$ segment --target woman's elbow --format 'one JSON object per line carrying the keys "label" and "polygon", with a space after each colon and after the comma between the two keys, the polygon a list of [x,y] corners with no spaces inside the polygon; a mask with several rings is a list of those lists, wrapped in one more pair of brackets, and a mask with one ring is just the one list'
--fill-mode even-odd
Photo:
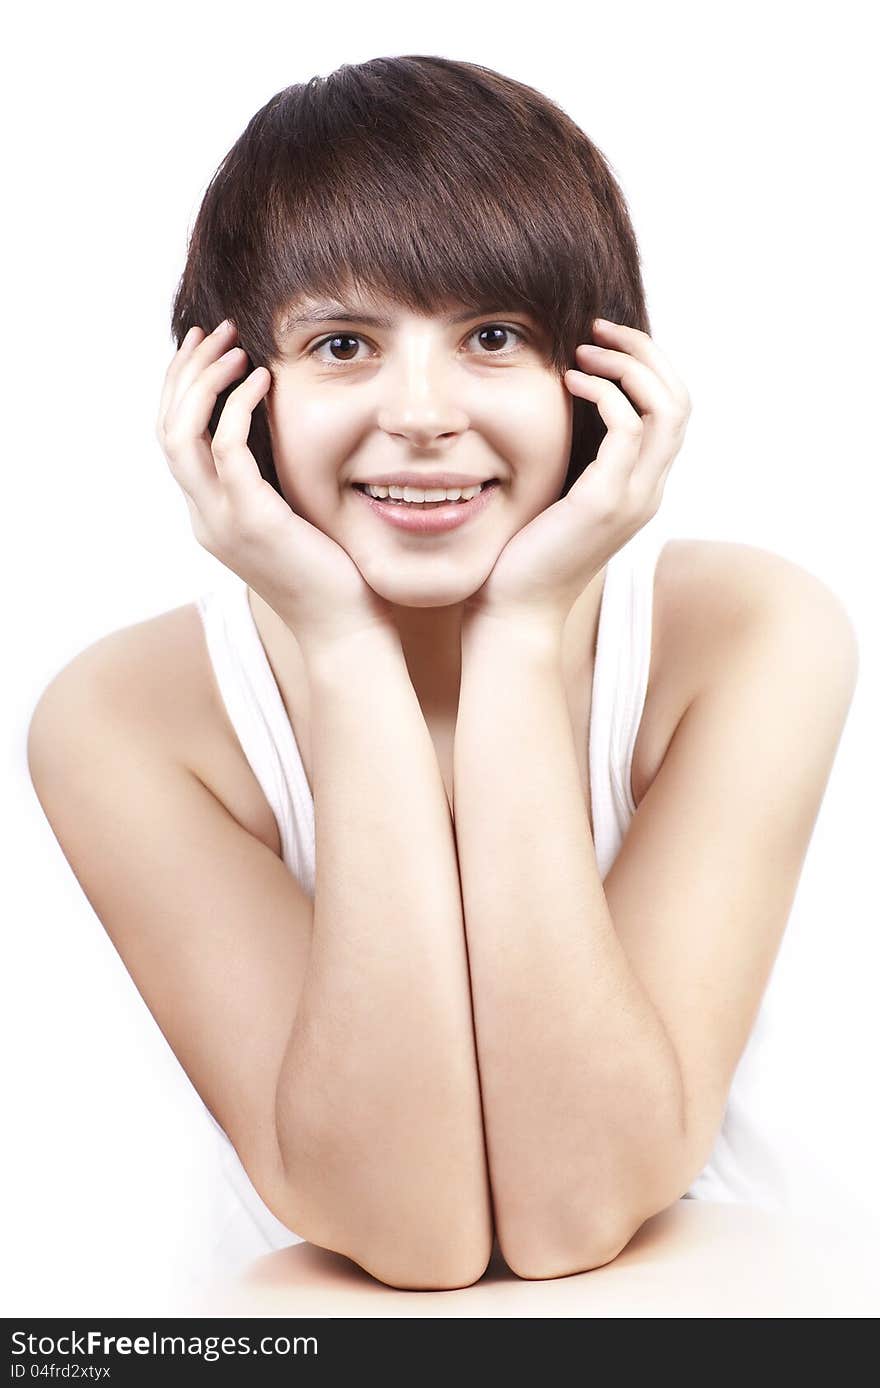
{"label": "woman's elbow", "polygon": [[395,1242],[394,1247],[362,1257],[355,1256],[354,1260],[375,1279],[396,1290],[437,1291],[461,1289],[473,1285],[481,1279],[489,1264],[492,1251],[491,1235],[485,1244],[475,1245],[463,1239],[450,1243],[447,1239],[440,1245],[434,1243],[420,1246],[416,1242],[405,1248],[402,1242]]}

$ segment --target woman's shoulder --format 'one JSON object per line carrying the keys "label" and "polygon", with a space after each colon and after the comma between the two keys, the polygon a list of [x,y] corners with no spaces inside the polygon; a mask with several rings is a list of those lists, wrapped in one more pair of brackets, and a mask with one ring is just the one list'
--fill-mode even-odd
{"label": "woman's shoulder", "polygon": [[667,539],[659,551],[657,571],[657,595],[675,612],[706,630],[713,628],[719,619],[725,623],[725,635],[760,617],[779,597],[790,596],[807,602],[813,599],[839,601],[829,586],[815,574],[794,561],[774,551],[744,542],[685,537]]}
{"label": "woman's shoulder", "polygon": [[105,633],[78,653],[55,677],[72,687],[79,686],[90,690],[104,708],[135,719],[144,738],[154,739],[172,753],[189,751],[197,741],[210,700],[200,631],[201,620],[194,602]]}
{"label": "woman's shoulder", "polygon": [[654,598],[658,664],[668,672],[676,672],[682,699],[687,701],[722,669],[737,637],[762,623],[781,603],[790,603],[792,611],[837,604],[845,621],[846,612],[836,595],[823,580],[799,564],[776,552],[743,542],[685,537],[668,539],[658,553]]}
{"label": "woman's shoulder", "polygon": [[225,708],[212,668],[198,604],[194,601],[107,633],[82,651],[55,678],[97,696],[102,707],[123,718],[130,731],[159,756],[167,756],[194,773],[241,825],[280,856],[281,849],[276,820],[244,755]]}
{"label": "woman's shoulder", "polygon": [[839,601],[817,576],[780,554],[748,543],[676,536],[659,545],[654,576],[653,626],[649,684],[633,757],[632,784],[635,803],[639,804],[659,771],[681,719],[698,693],[728,675],[740,640],[786,603],[791,613]]}

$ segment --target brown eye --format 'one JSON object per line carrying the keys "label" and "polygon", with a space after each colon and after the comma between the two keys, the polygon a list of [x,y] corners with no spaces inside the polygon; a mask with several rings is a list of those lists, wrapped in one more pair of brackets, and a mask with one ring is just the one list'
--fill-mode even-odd
{"label": "brown eye", "polygon": [[[326,346],[335,352],[337,348],[337,344],[354,344],[353,349],[349,345],[343,349],[351,354],[353,350],[356,352],[357,344],[361,341],[356,335],[346,334],[337,334],[318,343],[313,350],[314,354],[318,352],[320,348]],[[339,360],[348,361],[352,360],[352,354],[341,358],[337,357],[334,359]]]}
{"label": "brown eye", "polygon": [[[471,337],[478,337],[483,347],[487,349],[478,355],[500,355],[507,356],[515,354],[527,341],[525,332],[521,329],[502,324],[489,324],[475,330]],[[512,336],[517,339],[516,346],[503,350],[497,350],[505,346],[504,340]]]}
{"label": "brown eye", "polygon": [[504,346],[503,342],[499,341],[499,337],[507,337],[508,330],[500,326],[493,326],[478,330],[480,338],[484,345],[489,346]]}

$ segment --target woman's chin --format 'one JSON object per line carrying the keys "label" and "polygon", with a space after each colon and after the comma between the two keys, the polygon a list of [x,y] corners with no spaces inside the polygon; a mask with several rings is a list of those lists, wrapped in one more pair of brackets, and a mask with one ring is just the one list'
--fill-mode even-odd
{"label": "woman's chin", "polygon": [[427,591],[415,591],[411,588],[407,590],[395,585],[391,587],[379,587],[371,584],[378,596],[396,607],[418,609],[438,609],[462,605],[477,591],[480,585],[469,588],[462,588],[459,584],[455,588],[442,591],[437,588]]}
{"label": "woman's chin", "polygon": [[377,595],[389,603],[399,607],[423,609],[440,608],[461,605],[479,591],[491,571],[492,565],[488,566],[485,573],[478,573],[465,582],[460,572],[446,577],[428,574],[405,581],[400,573],[391,578],[370,571],[370,566],[358,564],[365,580]]}

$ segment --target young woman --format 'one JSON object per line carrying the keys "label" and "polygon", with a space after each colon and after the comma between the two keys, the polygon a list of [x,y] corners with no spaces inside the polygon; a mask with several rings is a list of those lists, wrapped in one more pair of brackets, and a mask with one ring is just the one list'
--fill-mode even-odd
{"label": "young woman", "polygon": [[156,431],[201,543],[236,577],[193,603],[109,636],[77,657],[44,692],[32,719],[28,755],[37,793],[74,871],[219,1131],[231,1185],[223,1239],[242,1257],[304,1239],[343,1253],[390,1286],[463,1287],[481,1278],[494,1245],[521,1278],[555,1277],[610,1262],[648,1218],[686,1195],[749,1199],[761,1175],[729,1133],[733,1076],[759,1012],[854,689],[858,652],[848,615],[822,582],[778,556],[746,546],[659,537],[652,524],[691,412],[687,388],[650,333],[635,239],[622,194],[602,154],[561,110],[535,90],[474,64],[414,56],[378,59],[278,93],[253,117],[210,183],[193,230],[172,319],[177,349],[162,390]]}

